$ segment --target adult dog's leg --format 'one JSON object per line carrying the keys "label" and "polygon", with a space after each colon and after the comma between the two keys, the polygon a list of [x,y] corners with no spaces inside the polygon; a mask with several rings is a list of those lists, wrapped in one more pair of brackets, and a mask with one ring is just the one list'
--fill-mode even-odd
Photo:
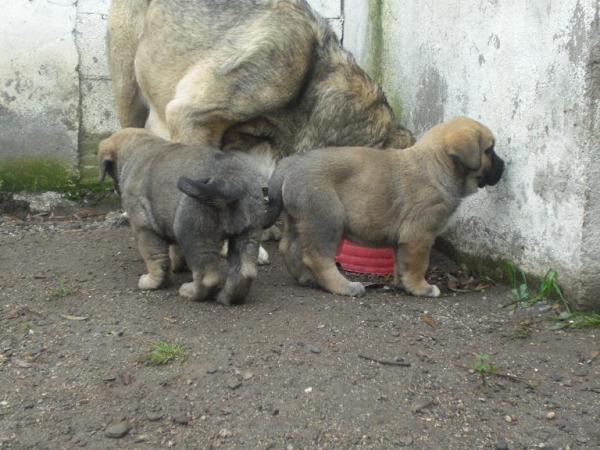
{"label": "adult dog's leg", "polygon": [[135,76],[134,62],[139,42],[139,38],[143,29],[145,16],[149,2],[145,0],[112,0],[108,20],[108,29],[106,41],[109,71],[111,76],[117,109],[118,118],[123,128],[130,127],[143,128],[146,122],[148,111]]}
{"label": "adult dog's leg", "polygon": [[394,255],[395,263],[395,282],[396,286],[403,286],[406,291],[411,294],[416,296],[437,297],[441,294],[437,286],[428,284],[424,277],[429,264],[429,257],[432,243],[409,243],[399,245]]}
{"label": "adult dog's leg", "polygon": [[168,246],[167,242],[151,230],[144,228],[134,231],[140,253],[146,264],[148,273],[140,277],[138,285],[140,289],[157,289],[162,286],[165,280],[169,265]]}

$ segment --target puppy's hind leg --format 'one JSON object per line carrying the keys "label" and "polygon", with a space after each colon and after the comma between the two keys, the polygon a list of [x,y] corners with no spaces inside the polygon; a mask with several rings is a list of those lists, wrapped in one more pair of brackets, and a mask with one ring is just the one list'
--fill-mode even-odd
{"label": "puppy's hind leg", "polygon": [[171,268],[172,272],[176,273],[185,272],[187,269],[187,265],[184,254],[180,246],[176,245],[169,245],[169,257],[171,264]]}
{"label": "puppy's hind leg", "polygon": [[140,276],[138,285],[140,289],[147,290],[157,289],[163,286],[169,266],[168,243],[163,239],[151,230],[145,228],[134,231],[140,253],[146,264],[148,274]]}
{"label": "puppy's hind leg", "polygon": [[303,251],[303,261],[310,270],[321,287],[334,294],[350,296],[364,296],[366,291],[361,282],[352,282],[345,278],[340,272],[334,261],[335,252],[343,234],[343,212],[338,209],[336,215],[336,208],[330,208],[327,226],[323,226],[324,221],[318,220],[318,217],[328,217],[316,215],[309,220],[298,224]]}
{"label": "puppy's hind leg", "polygon": [[302,260],[302,245],[293,219],[284,213],[283,218],[284,227],[282,237],[279,245],[279,249],[282,254],[286,267],[290,273],[299,284],[306,286],[316,287],[317,283],[311,272]]}
{"label": "puppy's hind leg", "polygon": [[396,286],[403,286],[406,291],[414,296],[439,297],[440,291],[437,286],[428,284],[424,277],[429,264],[429,256],[432,244],[427,242],[420,242],[418,243],[408,243],[399,245],[394,255],[395,259],[395,282]]}
{"label": "puppy's hind leg", "polygon": [[180,243],[185,255],[185,258],[193,275],[193,282],[183,283],[179,290],[179,295],[184,298],[196,301],[205,301],[213,297],[220,287],[222,282],[219,267],[219,262],[220,258],[219,254],[222,244],[221,239],[203,239],[196,236],[190,236],[190,239],[183,239]]}
{"label": "puppy's hind leg", "polygon": [[246,235],[230,237],[228,253],[227,257],[229,265],[227,278],[223,288],[217,297],[217,302],[227,305],[243,303],[249,292],[251,285],[257,274],[256,264],[259,247],[260,230]]}

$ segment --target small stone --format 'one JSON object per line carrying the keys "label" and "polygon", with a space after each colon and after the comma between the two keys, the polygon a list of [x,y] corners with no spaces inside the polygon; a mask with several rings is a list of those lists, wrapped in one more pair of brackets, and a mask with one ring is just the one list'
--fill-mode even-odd
{"label": "small stone", "polygon": [[232,390],[238,389],[242,384],[240,381],[234,378],[233,378],[228,381],[228,387]]}
{"label": "small stone", "polygon": [[496,450],[508,450],[508,448],[509,448],[507,443],[503,441],[501,441],[495,444],[497,445],[495,446]]}
{"label": "small stone", "polygon": [[392,332],[391,330],[391,335],[394,337],[398,337],[400,336],[400,332],[397,330],[393,330]]}
{"label": "small stone", "polygon": [[129,422],[125,421],[109,426],[105,431],[105,436],[109,438],[118,439],[124,437],[130,430],[132,428]]}
{"label": "small stone", "polygon": [[354,436],[351,441],[352,445],[358,445],[360,441],[360,437],[358,436]]}
{"label": "small stone", "polygon": [[228,407],[225,407],[221,409],[221,414],[224,415],[231,415],[233,411],[232,408]]}
{"label": "small stone", "polygon": [[546,414],[546,418],[547,420],[551,420],[555,419],[556,415],[556,413],[552,411]]}
{"label": "small stone", "polygon": [[315,353],[313,354],[317,354],[321,353],[321,349],[319,347],[315,346],[311,346],[310,348],[310,352]]}
{"label": "small stone", "polygon": [[209,374],[213,374],[217,372],[218,371],[217,367],[213,366],[209,366],[206,370],[206,373]]}
{"label": "small stone", "polygon": [[148,411],[146,414],[147,419],[152,422],[158,421],[162,419],[163,416],[161,412]]}
{"label": "small stone", "polygon": [[251,372],[247,372],[243,374],[243,380],[246,381],[251,379],[255,375]]}
{"label": "small stone", "polygon": [[514,419],[509,415],[506,415],[505,417],[505,421],[508,423],[512,423]]}
{"label": "small stone", "polygon": [[173,423],[180,425],[187,425],[189,422],[189,420],[186,413],[182,412],[178,411],[180,412],[175,412],[171,414],[171,419]]}
{"label": "small stone", "polygon": [[404,446],[408,446],[412,445],[413,441],[413,439],[409,436],[404,436],[406,437],[402,437],[399,439],[399,443]]}
{"label": "small stone", "polygon": [[588,376],[589,372],[590,371],[586,368],[582,368],[576,371],[575,371],[574,375],[578,377],[584,377]]}

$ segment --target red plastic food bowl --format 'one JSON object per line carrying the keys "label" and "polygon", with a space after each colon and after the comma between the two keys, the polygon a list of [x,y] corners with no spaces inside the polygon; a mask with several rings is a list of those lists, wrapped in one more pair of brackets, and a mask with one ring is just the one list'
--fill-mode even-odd
{"label": "red plastic food bowl", "polygon": [[394,270],[394,262],[392,249],[387,247],[377,247],[377,248],[362,246],[343,238],[340,242],[334,260],[346,271],[358,273],[371,273],[381,275],[385,275],[392,274]]}

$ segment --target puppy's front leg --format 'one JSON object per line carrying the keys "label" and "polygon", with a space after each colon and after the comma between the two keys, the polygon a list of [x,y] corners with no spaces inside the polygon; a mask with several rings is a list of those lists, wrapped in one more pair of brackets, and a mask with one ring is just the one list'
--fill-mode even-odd
{"label": "puppy's front leg", "polygon": [[168,246],[167,242],[151,230],[146,228],[141,228],[134,231],[140,253],[146,264],[148,274],[140,276],[138,285],[140,289],[147,290],[157,289],[163,285],[169,265]]}
{"label": "puppy's front leg", "polygon": [[400,244],[394,255],[395,263],[395,277],[394,279],[396,286],[403,286],[406,291],[411,294],[416,296],[437,297],[441,294],[437,286],[428,284],[424,277],[429,264],[429,256],[432,244],[426,243],[408,243],[406,244]]}

